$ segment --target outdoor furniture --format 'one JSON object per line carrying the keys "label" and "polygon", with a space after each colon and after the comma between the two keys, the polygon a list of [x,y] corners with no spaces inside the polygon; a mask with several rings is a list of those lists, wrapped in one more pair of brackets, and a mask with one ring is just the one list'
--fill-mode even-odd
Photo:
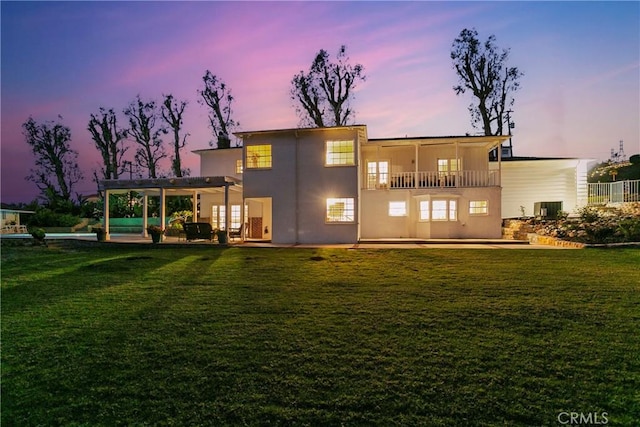
{"label": "outdoor furniture", "polygon": [[208,223],[195,223],[184,223],[183,226],[184,231],[186,240],[189,241],[202,239],[212,241],[214,240],[215,235],[210,224]]}
{"label": "outdoor furniture", "polygon": [[229,238],[233,239],[234,238],[241,238],[242,236],[243,224],[241,224],[239,228],[230,228],[229,233]]}

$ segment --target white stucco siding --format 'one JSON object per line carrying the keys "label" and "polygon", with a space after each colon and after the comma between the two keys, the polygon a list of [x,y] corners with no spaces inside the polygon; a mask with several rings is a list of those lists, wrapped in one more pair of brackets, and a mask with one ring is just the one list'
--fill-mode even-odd
{"label": "white stucco siding", "polygon": [[330,140],[353,140],[357,148],[357,129],[325,129],[303,130],[260,134],[246,138],[243,145],[270,144],[272,148],[272,167],[267,169],[245,169],[243,180],[245,198],[272,198],[272,242],[286,244],[303,243],[352,243],[357,241],[357,218],[353,223],[341,224],[330,224],[326,222],[326,199],[331,197],[340,198],[353,198],[356,206],[356,219],[358,190],[357,171],[358,157],[356,148],[355,164],[348,166],[325,166],[325,141]]}
{"label": "white stucco siding", "polygon": [[229,176],[242,179],[242,174],[236,172],[236,167],[237,161],[242,159],[243,153],[242,147],[232,147],[234,148],[221,149],[199,150],[194,152],[200,155],[200,176]]}
{"label": "white stucco siding", "polygon": [[[357,132],[344,129],[311,132],[305,135],[300,139],[298,148],[299,170],[297,179],[299,187],[298,200],[298,231],[297,242],[302,243],[352,243],[357,241],[358,195],[357,165],[359,160],[357,146]],[[325,165],[326,157],[326,140],[354,140],[354,165],[342,166],[329,166]],[[326,223],[327,198],[353,198],[355,209],[353,223]]]}
{"label": "white stucco siding", "polygon": [[[501,238],[501,208],[500,197],[501,189],[497,187],[482,187],[480,188],[456,188],[437,190],[369,190],[361,192],[362,202],[362,214],[361,235],[362,239],[389,238]],[[431,202],[435,200],[455,200],[457,205],[457,221],[420,221],[419,204],[423,200]],[[405,201],[407,209],[407,216],[395,217],[389,215],[389,203],[395,201]],[[471,201],[486,201],[488,206],[488,214],[478,215],[472,215],[469,211],[469,205]]]}
{"label": "white stucco siding", "polygon": [[502,212],[503,218],[522,217],[522,205],[525,216],[534,216],[534,205],[538,202],[562,202],[562,210],[570,213],[583,206],[586,202],[586,173],[590,159],[541,159],[537,160],[509,161],[502,162]]}

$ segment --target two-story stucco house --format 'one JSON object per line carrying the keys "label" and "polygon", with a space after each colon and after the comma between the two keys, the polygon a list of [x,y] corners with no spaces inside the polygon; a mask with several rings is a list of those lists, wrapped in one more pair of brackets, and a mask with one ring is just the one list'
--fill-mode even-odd
{"label": "two-story stucco house", "polygon": [[489,151],[499,146],[506,137],[498,136],[427,137],[415,138],[368,139],[366,125],[340,127],[273,130],[236,133],[244,144],[239,148],[199,150],[195,152],[201,156],[201,176],[229,176],[242,182],[228,193],[230,214],[226,212],[225,200],[222,193],[200,194],[200,220],[209,222],[215,227],[224,228],[228,217],[232,228],[243,226],[244,239],[269,240],[279,244],[310,243],[351,243],[368,239],[414,238],[421,239],[448,238],[501,238],[501,161],[489,163]]}

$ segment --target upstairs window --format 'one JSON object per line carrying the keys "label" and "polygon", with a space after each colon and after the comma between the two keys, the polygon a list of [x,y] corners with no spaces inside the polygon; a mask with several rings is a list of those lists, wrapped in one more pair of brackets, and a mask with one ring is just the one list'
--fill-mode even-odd
{"label": "upstairs window", "polygon": [[355,203],[354,198],[328,198],[326,201],[326,223],[334,223],[355,222]]}
{"label": "upstairs window", "polygon": [[326,141],[326,155],[325,164],[328,166],[355,165],[354,145],[354,141],[350,140],[351,141]]}
{"label": "upstairs window", "polygon": [[369,161],[367,164],[367,188],[372,189],[380,187],[387,187],[389,182],[389,161],[381,161],[377,162],[373,161]]}
{"label": "upstairs window", "polygon": [[438,159],[438,172],[442,173],[446,173],[455,172],[461,169],[460,166],[460,159]]}
{"label": "upstairs window", "polygon": [[246,146],[246,159],[245,163],[247,168],[249,169],[268,168],[272,168],[272,149],[271,145],[268,145],[252,145]]}

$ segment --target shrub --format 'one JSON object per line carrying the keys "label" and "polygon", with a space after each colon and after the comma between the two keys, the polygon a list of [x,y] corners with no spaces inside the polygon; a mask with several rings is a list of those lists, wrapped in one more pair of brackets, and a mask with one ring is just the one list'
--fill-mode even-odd
{"label": "shrub", "polygon": [[31,229],[30,233],[35,240],[39,243],[43,243],[46,235],[45,230],[41,228],[33,228],[35,229]]}
{"label": "shrub", "polygon": [[629,217],[621,220],[618,224],[618,231],[623,237],[625,241],[630,242],[640,241],[640,218],[636,217],[636,218]]}
{"label": "shrub", "polygon": [[71,227],[81,222],[80,218],[74,215],[57,213],[47,208],[38,209],[28,220],[28,225],[32,227]]}
{"label": "shrub", "polygon": [[599,220],[601,216],[599,211],[595,208],[587,206],[585,206],[578,211],[580,217],[583,222],[588,223],[594,223]]}

